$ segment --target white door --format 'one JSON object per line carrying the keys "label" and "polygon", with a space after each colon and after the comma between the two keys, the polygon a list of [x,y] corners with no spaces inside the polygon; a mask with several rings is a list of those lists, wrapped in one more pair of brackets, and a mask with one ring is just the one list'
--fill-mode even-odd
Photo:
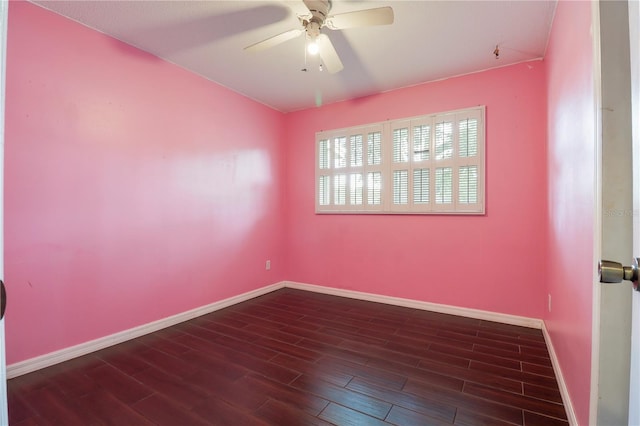
{"label": "white door", "polygon": [[[8,12],[8,2],[4,0],[0,0],[0,280],[4,280],[3,247],[3,191],[4,185],[3,180],[4,174],[3,170],[4,160],[4,132],[5,102],[5,66]],[[0,425],[8,425],[7,397],[6,368],[5,350],[4,319],[0,320]]]}
{"label": "white door", "polygon": [[[598,2],[594,14],[595,57],[599,135],[600,167],[597,174],[602,187],[596,222],[596,256],[630,265],[633,257],[640,257],[640,106],[638,102],[640,90],[640,70],[639,65],[640,41],[638,27],[640,12],[637,0],[626,2]],[[634,291],[629,281],[618,284],[595,284],[594,299],[593,375],[590,424],[640,426],[640,376],[640,292]]]}
{"label": "white door", "polygon": [[[629,0],[630,44],[632,119],[633,163],[634,200],[633,207],[633,244],[634,256],[640,257],[640,3],[636,0]],[[632,332],[630,378],[629,413],[629,425],[640,425],[640,291],[634,291],[632,295]]]}

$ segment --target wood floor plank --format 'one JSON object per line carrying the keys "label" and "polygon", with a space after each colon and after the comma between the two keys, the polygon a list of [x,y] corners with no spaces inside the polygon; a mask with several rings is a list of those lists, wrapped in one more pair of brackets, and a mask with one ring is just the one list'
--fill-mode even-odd
{"label": "wood floor plank", "polygon": [[568,421],[549,417],[536,413],[525,411],[524,414],[524,426],[568,426]]}
{"label": "wood floor plank", "polygon": [[97,352],[96,356],[103,360],[103,361],[119,370],[125,374],[130,375],[151,367],[151,365],[140,358],[132,355],[132,352],[125,347],[119,345],[116,347],[108,348],[101,351]]}
{"label": "wood floor plank", "polygon": [[209,371],[201,371],[188,378],[189,383],[205,391],[208,395],[207,400],[216,399],[224,401],[233,406],[246,411],[252,411],[256,409],[266,402],[268,396],[255,389],[248,389],[243,387],[236,381],[227,380],[223,375],[218,375]]}
{"label": "wood floor plank", "polygon": [[274,425],[289,426],[332,426],[334,424],[300,410],[295,406],[289,405],[276,400],[270,400],[256,411],[256,415],[261,419],[266,421],[270,424]]}
{"label": "wood floor plank", "polygon": [[539,365],[546,366],[551,366],[551,361],[549,357],[543,357],[535,356],[519,352],[508,351],[501,349],[488,346],[480,345],[473,345],[473,351],[497,356],[503,358],[526,362]]}
{"label": "wood floor plank", "polygon": [[210,424],[211,423],[186,410],[171,400],[158,395],[154,394],[133,404],[132,408],[155,424],[164,426],[185,425],[201,426]]}
{"label": "wood floor plank", "polygon": [[131,404],[140,400],[153,394],[153,390],[145,386],[130,376],[126,375],[113,367],[107,365],[88,373],[88,376],[104,389],[108,391],[118,399],[127,404]]}
{"label": "wood floor plank", "polygon": [[389,424],[382,421],[352,409],[334,403],[330,403],[319,416],[322,419],[326,420],[331,423],[336,425],[351,426],[364,426],[362,425],[371,426],[386,426]]}
{"label": "wood floor plank", "polygon": [[552,389],[531,384],[527,383],[524,383],[524,395],[533,397],[544,400],[550,401],[555,403],[562,404],[562,397],[559,389]]}
{"label": "wood floor plank", "polygon": [[91,407],[91,411],[99,420],[101,424],[115,426],[127,425],[136,426],[152,426],[154,423],[131,408],[130,406],[123,403],[107,391],[101,389],[79,398],[78,403],[84,406]]}
{"label": "wood floor plank", "polygon": [[482,363],[475,361],[471,361],[469,367],[470,369],[518,381],[551,388],[554,389],[558,386],[555,377],[551,376],[544,376],[539,374],[535,374],[527,371],[519,371],[514,369],[506,368],[500,365]]}
{"label": "wood floor plank", "polygon": [[528,362],[522,362],[522,370],[525,372],[531,373],[548,377],[555,379],[555,375],[553,369],[551,365],[547,366],[537,364],[533,364]]}
{"label": "wood floor plank", "polygon": [[74,399],[65,398],[60,392],[52,388],[47,387],[30,392],[24,396],[25,403],[33,410],[37,412],[40,417],[50,424],[69,425],[78,425],[99,424],[99,420],[92,411],[85,408]]}
{"label": "wood floor plank", "polygon": [[[270,423],[250,413],[231,405],[224,401],[217,398],[211,398],[195,407],[192,412],[209,425],[224,426],[234,425],[235,426],[266,426]],[[190,425],[187,423],[181,423],[185,425]]]}
{"label": "wood floor plank", "polygon": [[361,379],[354,379],[348,386],[348,388],[368,396],[389,402],[396,406],[408,409],[442,421],[452,422],[454,418],[456,410],[455,405],[441,402],[435,399],[425,398],[414,395],[410,392],[395,391],[371,384]]}
{"label": "wood floor plank", "polygon": [[[492,387],[517,393],[522,393],[522,382],[481,371],[473,370],[467,368],[463,368],[453,365],[444,365],[439,362],[435,362],[428,360],[422,360],[418,368],[432,372],[470,382],[481,383]],[[425,380],[420,372],[410,374],[414,378],[425,381],[430,381],[429,379]]]}
{"label": "wood floor plank", "polygon": [[462,392],[473,395],[502,404],[520,408],[563,420],[566,420],[566,413],[562,404],[550,403],[547,401],[525,395],[520,395],[477,384],[467,383]]}
{"label": "wood floor plank", "polygon": [[441,421],[413,411],[404,408],[399,406],[393,406],[385,421],[400,426],[413,426],[417,425],[426,426],[440,426],[451,425],[451,423]]}
{"label": "wood floor plank", "polygon": [[37,416],[39,417],[31,417],[22,421],[15,423],[11,422],[10,424],[13,426],[51,426],[51,424],[41,417]]}
{"label": "wood floor plank", "polygon": [[467,360],[472,360],[490,364],[498,364],[504,367],[519,370],[521,369],[521,365],[520,361],[504,357],[497,356],[480,352],[473,350],[466,350],[445,345],[437,344],[432,344],[429,348],[430,351],[446,354]]}
{"label": "wood floor plank", "polygon": [[336,402],[342,406],[358,411],[379,419],[384,419],[391,408],[392,404],[351,390],[346,388],[342,388],[316,379],[316,380],[303,375],[293,382],[292,386],[305,392],[313,394],[325,399]]}
{"label": "wood floor plank", "polygon": [[140,358],[151,365],[161,370],[178,377],[183,377],[192,374],[199,369],[197,367],[183,357],[185,356],[179,357],[174,356],[153,348],[150,349],[140,354]]}
{"label": "wood floor plank", "polygon": [[508,406],[481,398],[473,395],[448,391],[444,389],[435,387],[427,383],[417,381],[410,379],[404,387],[404,391],[427,398],[433,401],[453,405],[471,412],[475,412],[490,417],[516,424],[522,425],[522,410],[516,407]]}
{"label": "wood floor plank", "polygon": [[[356,376],[365,380],[370,383],[377,384],[389,389],[401,390],[407,379],[405,375],[398,374],[373,367],[369,364],[363,365],[346,360],[337,358],[330,356],[325,356],[317,361],[315,365],[316,371],[318,366],[323,370],[327,369],[331,371],[336,371],[341,373],[350,379],[344,383],[345,386]],[[452,378],[446,378],[449,384]]]}
{"label": "wood floor plank", "polygon": [[285,288],[102,350],[8,381],[9,414],[12,425],[199,425],[381,425],[539,425],[564,426],[568,424],[551,361],[540,330]]}
{"label": "wood floor plank", "polygon": [[238,383],[239,386],[247,385],[254,389],[260,393],[269,397],[269,399],[274,399],[289,405],[294,405],[300,409],[312,415],[317,415],[328,405],[329,401],[319,397],[310,393],[300,393],[297,389],[274,381],[262,376],[255,374],[251,374],[241,379]]}
{"label": "wood floor plank", "polygon": [[508,422],[487,416],[482,414],[475,411],[469,411],[462,409],[458,409],[455,420],[454,424],[457,426],[511,426],[515,423]]}
{"label": "wood floor plank", "polygon": [[155,368],[150,368],[134,375],[133,377],[148,387],[163,395],[167,398],[183,406],[187,409],[191,409],[199,402],[207,398],[207,393],[194,386],[188,381],[181,379]]}
{"label": "wood floor plank", "polygon": [[[322,363],[320,369],[318,363],[311,362],[290,356],[286,354],[280,354],[272,359],[271,362],[280,365],[285,366],[301,374],[317,378],[342,387],[346,386],[353,378],[353,372],[341,370],[335,366],[326,366]],[[294,380],[297,376],[291,379],[288,383]]]}
{"label": "wood floor plank", "polygon": [[330,345],[338,346],[343,340],[343,338],[328,334],[324,331],[311,330],[307,328],[302,328],[297,325],[295,326],[291,325],[287,325],[283,327],[282,326],[281,331],[299,336],[303,338],[311,341],[315,341],[323,343]]}

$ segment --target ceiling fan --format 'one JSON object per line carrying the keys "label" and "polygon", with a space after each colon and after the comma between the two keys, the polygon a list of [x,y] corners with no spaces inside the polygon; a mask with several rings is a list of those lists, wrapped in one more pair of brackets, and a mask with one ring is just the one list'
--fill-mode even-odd
{"label": "ceiling fan", "polygon": [[319,53],[321,58],[329,73],[336,73],[343,69],[343,65],[329,37],[325,34],[321,33],[321,29],[326,27],[332,30],[338,30],[357,27],[393,24],[394,15],[392,7],[382,7],[350,12],[334,15],[329,15],[332,5],[332,0],[302,0],[310,14],[298,15],[301,24],[301,28],[292,29],[246,47],[245,51],[259,51],[267,49],[306,33],[307,43],[307,48],[310,54]]}

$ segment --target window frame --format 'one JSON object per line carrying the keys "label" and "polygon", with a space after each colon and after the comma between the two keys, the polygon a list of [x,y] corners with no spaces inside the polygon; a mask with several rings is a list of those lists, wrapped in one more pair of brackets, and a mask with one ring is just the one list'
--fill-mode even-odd
{"label": "window frame", "polygon": [[[485,158],[486,138],[485,105],[468,108],[346,128],[317,132],[315,146],[315,213],[320,214],[424,214],[485,215]],[[451,168],[451,203],[436,203],[436,169]],[[436,156],[436,128],[441,123],[451,123],[452,133],[450,139],[451,147],[438,148],[439,157]],[[335,175],[346,174],[345,204],[336,204],[334,188]],[[370,164],[369,154],[371,145],[370,134],[379,134],[381,142],[380,164]],[[351,198],[350,176],[361,174],[362,191],[360,204]],[[335,141],[345,137],[345,167],[335,167]],[[419,192],[420,200],[416,200],[416,174],[417,170],[428,170],[428,188]],[[368,177],[370,173],[380,173],[380,204],[373,204],[370,195],[375,192]],[[353,166],[351,158],[352,141],[361,136],[362,146],[361,154],[362,165]],[[394,134],[400,134],[405,128],[407,135],[407,148],[400,152],[400,157],[394,155]],[[399,172],[406,176],[406,185],[395,186],[406,192],[407,203],[397,203],[404,200],[394,190],[394,175]],[[475,168],[476,181],[468,180],[467,189],[475,188],[475,192],[465,192],[460,170],[466,169],[470,171]],[[464,144],[464,137],[474,133],[469,130],[468,120],[476,120],[475,145]],[[429,133],[427,149],[415,150],[424,147],[423,143],[416,144],[416,138],[427,128]],[[330,183],[326,189],[329,203],[325,204],[320,199],[322,179],[328,179]],[[328,148],[328,164],[321,164],[321,147]],[[475,147],[475,155],[460,156],[463,151],[467,153]],[[428,203],[421,202],[428,194]],[[422,130],[419,135],[415,132],[418,127]],[[470,194],[464,201],[464,194]]]}

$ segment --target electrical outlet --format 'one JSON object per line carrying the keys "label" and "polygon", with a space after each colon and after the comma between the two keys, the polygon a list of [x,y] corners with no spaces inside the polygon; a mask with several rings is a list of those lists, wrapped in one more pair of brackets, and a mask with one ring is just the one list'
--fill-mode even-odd
{"label": "electrical outlet", "polygon": [[552,303],[551,294],[548,294],[548,311],[551,312],[552,308]]}
{"label": "electrical outlet", "polygon": [[271,268],[271,261],[269,260],[267,260],[265,264],[265,268],[266,270],[270,270]]}

